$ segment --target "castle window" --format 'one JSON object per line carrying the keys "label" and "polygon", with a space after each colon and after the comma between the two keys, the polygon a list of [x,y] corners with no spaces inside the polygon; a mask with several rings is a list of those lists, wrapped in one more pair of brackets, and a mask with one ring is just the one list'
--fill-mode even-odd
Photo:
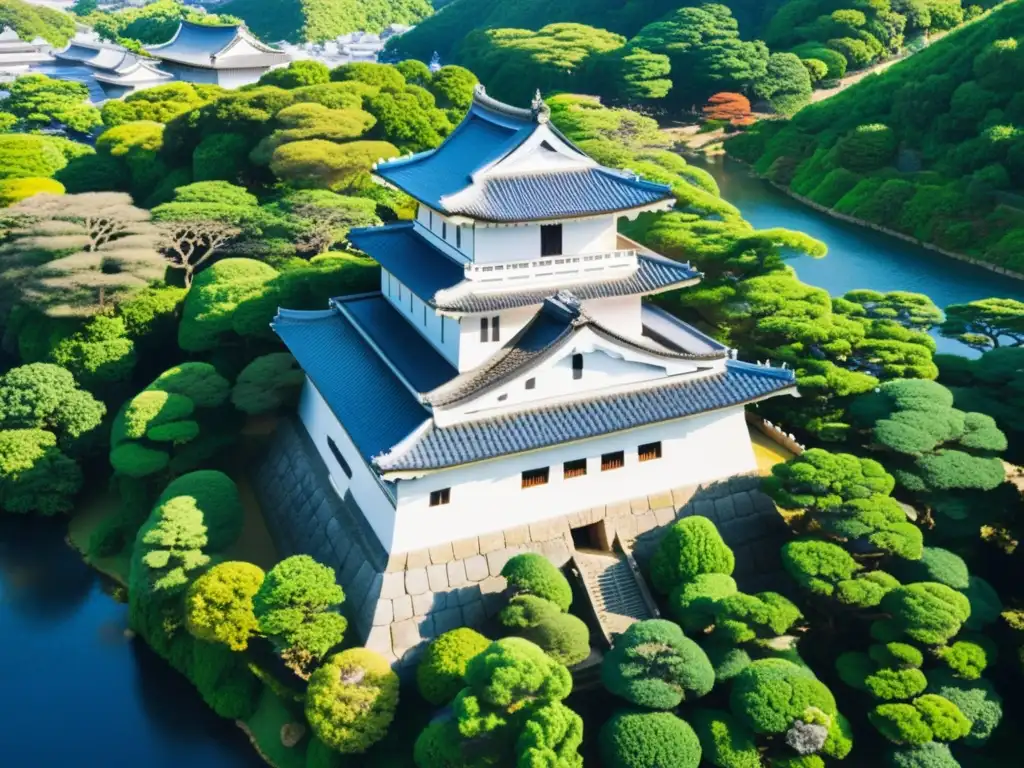
{"label": "castle window", "polygon": [[433,223],[433,211],[429,209],[428,210],[428,226],[432,231]]}
{"label": "castle window", "polygon": [[608,471],[624,467],[624,452],[622,451],[603,454],[601,458],[601,467],[602,471]]}
{"label": "castle window", "polygon": [[499,395],[497,399],[500,402],[506,401],[508,398],[508,394],[506,393],[502,393],[504,394]]}
{"label": "castle window", "polygon": [[489,323],[488,318],[484,317],[480,319],[480,342],[487,342],[489,339],[488,327]]}
{"label": "castle window", "polygon": [[450,488],[444,488],[430,492],[429,501],[429,506],[433,507],[450,504]]}
{"label": "castle window", "polygon": [[413,310],[413,302],[414,296],[411,290],[410,289],[409,296],[410,314]]}
{"label": "castle window", "polygon": [[446,239],[447,237],[447,223],[443,221],[442,224],[442,229],[441,233],[442,239]]}
{"label": "castle window", "polygon": [[530,470],[522,472],[522,488],[529,488],[547,484],[549,477],[549,467]]}
{"label": "castle window", "polygon": [[662,458],[662,443],[659,441],[640,445],[638,448],[638,455],[639,461],[644,462]]}
{"label": "castle window", "polygon": [[500,316],[495,316],[492,318],[491,327],[492,332],[491,335],[491,341],[500,341],[500,327],[499,323],[500,319]]}
{"label": "castle window", "polygon": [[461,226],[457,225],[455,230],[456,242],[456,246],[461,249]]}
{"label": "castle window", "polygon": [[530,390],[535,389],[536,383],[536,378],[531,378],[526,380],[525,385],[525,389]]}
{"label": "castle window", "polygon": [[563,478],[568,479],[587,475],[587,459],[578,459],[564,462],[563,469]]}
{"label": "castle window", "polygon": [[346,477],[351,479],[352,475],[352,470],[340,451],[334,440],[329,435],[326,440],[329,449],[340,466]]}
{"label": "castle window", "polygon": [[579,353],[572,355],[572,361],[573,379],[578,380],[582,378],[583,372],[583,355]]}
{"label": "castle window", "polygon": [[550,256],[561,255],[563,247],[562,242],[562,224],[541,225],[541,256]]}

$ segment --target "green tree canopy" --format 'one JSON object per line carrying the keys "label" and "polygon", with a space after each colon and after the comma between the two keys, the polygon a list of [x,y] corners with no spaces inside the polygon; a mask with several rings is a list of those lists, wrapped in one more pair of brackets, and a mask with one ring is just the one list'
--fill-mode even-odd
{"label": "green tree canopy", "polygon": [[264,578],[263,570],[249,562],[226,562],[216,565],[190,584],[185,600],[185,615],[189,632],[199,639],[225,644],[234,651],[243,651],[247,648],[250,637],[258,631],[259,624],[254,614],[252,601]]}
{"label": "green tree canopy", "polygon": [[106,406],[84,390],[79,389],[71,372],[59,366],[45,363],[36,363],[10,369],[0,377],[0,429],[45,429],[56,434],[62,447],[69,447],[76,441],[99,426],[106,412]]}
{"label": "green tree canopy", "polygon": [[57,447],[57,438],[53,433],[40,429],[0,429],[0,509],[6,512],[20,514],[36,513],[48,516],[70,512],[73,506],[74,497],[82,487],[83,477],[81,469]]}
{"label": "green tree canopy", "polygon": [[100,111],[88,102],[88,90],[85,85],[72,81],[52,79],[42,74],[31,74],[21,76],[7,86],[8,96],[3,102],[5,110],[34,128],[46,127],[54,123],[61,124],[74,131],[84,133],[101,124]]}
{"label": "green tree canopy", "polygon": [[645,768],[649,766],[662,765],[684,768],[696,768],[701,760],[701,745],[696,734],[687,722],[668,712],[622,712],[614,715],[601,727],[600,744],[603,762],[611,768]]}
{"label": "green tree canopy", "polygon": [[722,539],[714,524],[706,518],[697,515],[683,518],[672,525],[661,540],[651,562],[651,577],[656,590],[666,594],[679,584],[689,581],[701,574],[718,573],[730,576],[735,566],[735,556]]}

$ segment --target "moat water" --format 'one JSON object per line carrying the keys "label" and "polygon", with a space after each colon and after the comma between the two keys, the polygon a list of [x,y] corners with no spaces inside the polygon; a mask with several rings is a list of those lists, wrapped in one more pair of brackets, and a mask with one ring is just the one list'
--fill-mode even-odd
{"label": "moat water", "polygon": [[[0,513],[0,689],[5,694],[0,709],[0,765],[18,768],[77,766],[84,768],[256,768],[264,765],[234,724],[215,717],[187,682],[137,641],[126,639],[127,608],[113,599],[102,579],[64,542],[66,523],[59,520],[22,519]],[[885,236],[829,218],[802,205],[748,174],[741,165],[719,159],[706,164],[722,188],[723,196],[738,206],[748,220],[762,228],[781,226],[806,232],[828,244],[830,254],[822,261],[799,257],[793,263],[802,278],[837,295],[855,287],[926,292],[941,306],[991,296],[1005,296],[1024,300],[1024,284]],[[939,340],[944,351],[970,352],[955,342]]]}

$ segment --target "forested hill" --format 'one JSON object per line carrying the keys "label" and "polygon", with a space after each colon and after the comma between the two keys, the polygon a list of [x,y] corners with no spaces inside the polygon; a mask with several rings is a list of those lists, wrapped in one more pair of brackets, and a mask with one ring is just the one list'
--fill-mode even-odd
{"label": "forested hill", "polygon": [[736,156],[753,163],[762,174],[823,206],[1016,271],[1024,271],[1024,94],[1020,87],[1024,77],[1024,3],[1010,2],[900,63],[827,100],[804,108],[789,122],[766,122],[727,143],[727,149]]}
{"label": "forested hill", "polygon": [[231,0],[217,10],[242,18],[252,31],[264,40],[287,40],[291,42],[323,41],[354,31],[380,32],[390,24],[415,24],[433,12],[429,0]]}

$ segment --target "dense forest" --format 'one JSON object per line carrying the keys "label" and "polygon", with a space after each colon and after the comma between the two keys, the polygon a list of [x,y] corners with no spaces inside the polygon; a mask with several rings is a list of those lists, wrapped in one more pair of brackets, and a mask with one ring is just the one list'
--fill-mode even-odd
{"label": "dense forest", "polygon": [[380,32],[391,24],[413,25],[431,14],[432,8],[428,0],[231,0],[218,9],[241,18],[255,34],[268,41],[286,40],[295,43],[324,41],[355,31]]}
{"label": "dense forest", "polygon": [[964,9],[958,0],[851,2],[847,0],[798,0],[756,8],[742,3],[695,3],[673,8],[654,3],[564,5],[536,4],[492,4],[455,0],[407,34],[387,44],[395,57],[428,58],[436,49],[445,61],[462,65],[474,71],[501,98],[518,99],[530,88],[595,94],[612,103],[639,104],[674,115],[700,104],[717,91],[736,91],[766,103],[777,112],[790,115],[809,102],[812,87],[833,84],[847,72],[863,68],[923,44],[927,34],[952,28],[981,11],[977,6]]}
{"label": "dense forest", "polygon": [[748,162],[773,181],[825,207],[1015,271],[1024,271],[1024,134],[1024,105],[1018,85],[1024,70],[1024,55],[1018,45],[1024,24],[1024,6],[1010,2],[985,17],[953,33],[918,54],[828,100],[805,108],[789,122],[765,121],[727,143],[728,152]]}

